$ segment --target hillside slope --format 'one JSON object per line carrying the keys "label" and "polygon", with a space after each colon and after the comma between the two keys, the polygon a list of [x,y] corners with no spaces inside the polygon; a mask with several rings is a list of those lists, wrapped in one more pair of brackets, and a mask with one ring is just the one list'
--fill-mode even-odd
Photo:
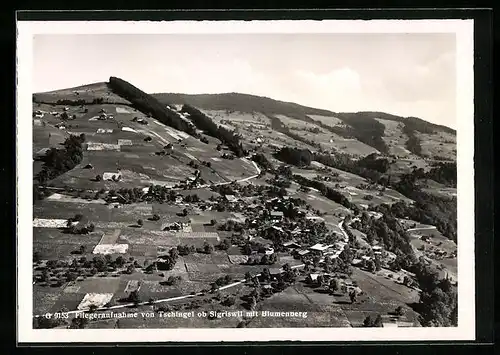
{"label": "hillside slope", "polygon": [[[399,153],[404,156],[406,151],[417,156],[452,158],[452,152],[444,153],[442,149],[435,150],[431,148],[422,150],[419,137],[423,134],[433,142],[426,141],[427,146],[440,146],[442,142],[439,137],[441,133],[445,134],[448,140],[453,140],[456,135],[456,131],[448,127],[434,124],[415,117],[403,117],[380,112],[362,112],[350,113],[336,112],[304,106],[294,103],[275,100],[265,97],[235,93],[194,95],[174,93],[158,93],[152,95],[160,101],[171,104],[189,104],[205,110],[224,111],[229,115],[234,112],[249,113],[259,112],[268,115],[282,115],[298,120],[315,124],[331,133],[335,134],[347,139],[355,139],[376,149],[382,153],[394,154]],[[402,125],[402,131],[396,144],[396,149],[392,149],[391,144],[387,140],[396,140],[390,134],[391,129],[379,120],[396,123]],[[322,116],[321,120],[314,116]]]}

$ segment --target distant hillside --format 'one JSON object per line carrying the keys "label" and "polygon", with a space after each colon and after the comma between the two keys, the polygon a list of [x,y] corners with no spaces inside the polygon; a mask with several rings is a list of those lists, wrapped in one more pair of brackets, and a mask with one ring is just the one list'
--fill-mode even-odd
{"label": "distant hillside", "polygon": [[[403,117],[380,112],[366,112],[348,113],[336,112],[304,106],[294,103],[275,100],[269,98],[252,95],[235,93],[194,95],[174,93],[158,93],[152,95],[162,102],[167,104],[189,104],[204,110],[219,110],[245,112],[259,112],[269,115],[282,115],[308,122],[314,123],[334,133],[346,138],[355,138],[385,154],[389,151],[384,139],[385,126],[376,119],[380,119],[398,122],[404,125],[403,133],[407,135],[406,149],[417,155],[422,154],[418,133],[427,134],[432,134],[439,132],[456,135],[456,131],[448,127],[434,124],[415,117]],[[332,125],[324,120],[320,121],[314,119],[309,116],[312,115],[332,117]],[[345,125],[334,125],[333,117],[341,120]]]}
{"label": "distant hillside", "polygon": [[295,118],[301,115],[317,115],[338,117],[346,123],[361,118],[365,119],[378,118],[395,121],[403,123],[408,122],[412,125],[417,127],[416,130],[426,133],[431,129],[456,134],[454,129],[444,126],[431,123],[415,117],[403,117],[386,113],[366,111],[367,112],[347,113],[335,112],[323,109],[314,108],[300,105],[295,103],[276,100],[266,97],[237,93],[209,94],[198,94],[194,95],[190,94],[172,93],[156,93],[152,95],[161,101],[166,103],[179,104],[190,104],[206,110],[227,110],[245,112],[262,112],[268,114],[275,114],[290,115]]}
{"label": "distant hillside", "polygon": [[208,110],[225,110],[245,112],[262,112],[268,114],[296,115],[301,114],[332,115],[330,111],[312,108],[303,106],[289,102],[278,101],[270,98],[246,94],[235,93],[215,94],[204,94],[196,95],[173,93],[163,93],[159,94],[151,94],[161,101],[166,103],[183,104],[190,104],[197,107]]}

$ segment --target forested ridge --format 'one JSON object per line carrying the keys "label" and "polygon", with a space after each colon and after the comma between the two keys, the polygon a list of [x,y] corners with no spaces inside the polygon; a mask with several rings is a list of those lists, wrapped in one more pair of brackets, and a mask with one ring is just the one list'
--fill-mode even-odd
{"label": "forested ridge", "polygon": [[150,115],[164,124],[171,127],[189,134],[195,137],[199,138],[194,127],[186,121],[176,112],[167,108],[166,105],[157,100],[155,97],[146,93],[129,83],[119,78],[114,77],[110,77],[109,82],[110,88],[118,95],[131,102],[135,108],[144,113]]}

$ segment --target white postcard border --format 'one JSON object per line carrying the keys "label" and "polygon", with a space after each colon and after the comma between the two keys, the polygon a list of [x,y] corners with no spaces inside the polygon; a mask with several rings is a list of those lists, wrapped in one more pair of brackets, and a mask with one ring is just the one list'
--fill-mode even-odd
{"label": "white postcard border", "polygon": [[[93,22],[41,21],[18,21],[17,56],[17,210],[17,242],[18,342],[156,342],[281,341],[362,341],[475,340],[474,213],[474,168],[473,45],[473,20],[350,20],[296,21],[172,21],[168,22],[132,21],[97,21]],[[277,328],[270,329],[254,328],[230,329],[93,329],[76,330],[32,328],[33,303],[32,294],[32,247],[33,243],[32,216],[32,93],[33,35],[38,34],[121,34],[254,33],[369,33],[456,33],[457,43],[457,111],[458,233],[458,290],[459,318],[458,327],[448,328]]]}

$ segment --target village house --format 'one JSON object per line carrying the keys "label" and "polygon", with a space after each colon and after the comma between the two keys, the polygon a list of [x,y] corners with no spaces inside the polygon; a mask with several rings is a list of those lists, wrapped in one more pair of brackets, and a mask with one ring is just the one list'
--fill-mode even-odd
{"label": "village house", "polygon": [[102,179],[105,181],[117,181],[121,179],[121,173],[117,172],[117,173],[104,172],[102,176]]}
{"label": "village house", "polygon": [[317,273],[312,273],[307,276],[307,281],[312,282],[310,283],[317,282],[318,278],[321,275]]}
{"label": "village house", "polygon": [[273,247],[269,246],[268,245],[265,249],[265,255],[271,255],[275,253],[275,251]]}
{"label": "village house", "polygon": [[270,215],[271,217],[271,221],[275,223],[279,222],[283,220],[283,212],[279,211],[271,211]]}
{"label": "village house", "polygon": [[324,255],[326,252],[331,251],[332,245],[326,245],[318,243],[310,247],[309,250],[313,253],[317,255]]}
{"label": "village house", "polygon": [[363,260],[361,259],[355,258],[351,261],[351,265],[356,266],[361,266],[363,262]]}
{"label": "village house", "polygon": [[435,251],[435,253],[437,256],[441,256],[441,257],[446,255],[447,254],[446,251],[438,249],[438,250]]}
{"label": "village house", "polygon": [[280,274],[281,276],[282,271],[281,268],[269,268],[269,272],[271,276],[271,279],[276,279]]}
{"label": "village house", "polygon": [[310,251],[308,250],[300,250],[296,253],[301,257],[304,256],[310,253]]}
{"label": "village house", "polygon": [[331,259],[335,259],[339,257],[343,250],[336,250],[333,254],[329,256]]}
{"label": "village house", "polygon": [[321,276],[322,277],[324,281],[328,281],[331,277],[331,274],[329,273],[312,273],[307,276],[307,281],[311,283],[313,283],[317,282],[319,277]]}
{"label": "village house", "polygon": [[239,199],[236,196],[232,195],[226,195],[224,196],[227,201],[233,203],[238,202]]}
{"label": "village house", "polygon": [[273,292],[273,287],[269,284],[265,284],[261,286],[264,291],[266,292],[264,293],[272,294]]}
{"label": "village house", "polygon": [[174,222],[170,222],[162,224],[161,229],[161,230],[166,231],[175,231],[190,232],[192,231],[191,224],[189,220],[184,219],[179,221]]}
{"label": "village house", "polygon": [[334,244],[337,249],[341,250],[345,249],[343,248],[349,243],[347,243],[344,241],[337,241],[339,242],[335,242],[335,244]]}

